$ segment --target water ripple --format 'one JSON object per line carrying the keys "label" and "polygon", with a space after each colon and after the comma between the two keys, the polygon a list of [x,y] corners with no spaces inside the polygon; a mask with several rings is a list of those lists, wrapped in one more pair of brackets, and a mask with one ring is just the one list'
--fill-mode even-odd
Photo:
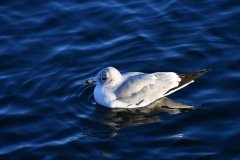
{"label": "water ripple", "polygon": [[[119,159],[179,159],[237,159],[239,155],[239,130],[237,125],[239,121],[239,62],[239,48],[240,41],[239,23],[240,3],[236,1],[214,1],[206,0],[193,2],[186,0],[181,1],[171,0],[158,1],[154,0],[146,1],[85,1],[44,1],[37,0],[33,1],[0,1],[0,20],[1,24],[0,35],[0,124],[2,128],[0,159],[104,159],[108,158]],[[121,72],[138,71],[150,73],[160,71],[173,71],[179,73],[186,73],[195,71],[205,68],[213,68],[213,72],[208,73],[198,79],[194,83],[168,97],[179,103],[185,103],[196,108],[181,109],[158,107],[129,110],[113,110],[97,105],[93,95],[94,85],[83,85],[84,80],[94,77],[98,71],[107,66],[117,67]]]}

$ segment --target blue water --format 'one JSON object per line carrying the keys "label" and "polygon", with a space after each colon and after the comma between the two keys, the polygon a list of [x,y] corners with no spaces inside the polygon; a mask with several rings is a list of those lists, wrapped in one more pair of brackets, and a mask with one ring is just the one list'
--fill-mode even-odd
{"label": "blue water", "polygon": [[[89,1],[81,0],[56,1],[24,0],[26,1],[0,1],[0,131],[0,160],[6,160],[10,159],[33,160],[41,159],[46,160],[63,160],[82,159],[86,160],[111,159],[123,160],[142,159],[151,159],[168,160],[172,159],[219,160],[240,160],[240,99],[240,0],[221,1],[203,0],[199,1],[179,0],[158,0],[138,1],[113,0],[103,1],[97,0]],[[152,111],[147,108],[132,110],[112,110],[97,105],[93,97],[94,85],[83,85],[84,80],[95,76],[98,71],[107,66],[112,66],[123,72],[139,71],[148,73],[162,71],[173,71],[180,74],[192,72],[207,68],[213,68],[212,72],[207,73],[200,77],[193,84],[167,97],[174,102],[194,106],[196,110],[188,109],[183,109],[176,111],[170,108],[160,109],[156,107]]]}

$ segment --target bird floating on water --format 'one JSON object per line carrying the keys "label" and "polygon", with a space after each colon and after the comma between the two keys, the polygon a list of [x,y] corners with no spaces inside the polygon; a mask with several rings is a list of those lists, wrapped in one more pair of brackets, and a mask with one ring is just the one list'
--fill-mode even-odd
{"label": "bird floating on water", "polygon": [[106,107],[117,108],[131,108],[142,107],[148,105],[156,100],[160,98],[168,95],[184,87],[193,82],[193,80],[212,69],[205,69],[195,72],[186,74],[182,74],[178,75],[173,72],[157,72],[149,74],[140,72],[130,72],[122,74],[116,69],[113,67],[107,67],[98,72],[98,73],[94,78],[86,81],[85,83],[96,83],[96,86],[94,90],[94,97],[97,103],[101,105]]}

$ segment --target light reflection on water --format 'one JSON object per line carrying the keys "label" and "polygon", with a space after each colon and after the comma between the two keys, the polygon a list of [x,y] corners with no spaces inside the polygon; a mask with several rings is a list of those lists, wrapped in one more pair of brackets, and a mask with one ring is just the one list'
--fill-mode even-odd
{"label": "light reflection on water", "polygon": [[[240,155],[239,142],[240,129],[237,125],[239,121],[239,99],[240,85],[239,81],[240,59],[239,48],[240,40],[239,20],[240,1],[212,1],[208,0],[198,1],[178,1],[174,0],[166,1],[76,1],[72,0],[65,2],[52,0],[48,1],[0,1],[1,16],[0,41],[0,124],[1,128],[0,159],[103,159],[107,158],[118,159],[219,159],[238,159]],[[213,71],[197,79],[196,82],[169,96],[156,105],[135,109],[109,109],[97,105],[92,95],[94,86],[81,84],[85,80],[96,75],[98,71],[107,66],[113,66],[123,72],[139,71],[148,73],[166,71],[181,73],[188,73],[206,68],[213,68]]]}

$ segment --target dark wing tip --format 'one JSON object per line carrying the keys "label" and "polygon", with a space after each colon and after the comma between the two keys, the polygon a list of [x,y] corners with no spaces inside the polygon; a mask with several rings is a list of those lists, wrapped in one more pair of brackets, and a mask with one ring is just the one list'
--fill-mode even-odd
{"label": "dark wing tip", "polygon": [[181,80],[178,86],[167,91],[165,94],[169,93],[169,92],[177,89],[188,83],[202,75],[207,72],[212,70],[212,68],[208,68],[210,69],[204,69],[196,72],[184,74],[177,75],[181,78]]}
{"label": "dark wing tip", "polygon": [[203,69],[197,72],[203,73],[202,74],[207,72],[212,71],[212,68],[208,68],[210,69]]}

